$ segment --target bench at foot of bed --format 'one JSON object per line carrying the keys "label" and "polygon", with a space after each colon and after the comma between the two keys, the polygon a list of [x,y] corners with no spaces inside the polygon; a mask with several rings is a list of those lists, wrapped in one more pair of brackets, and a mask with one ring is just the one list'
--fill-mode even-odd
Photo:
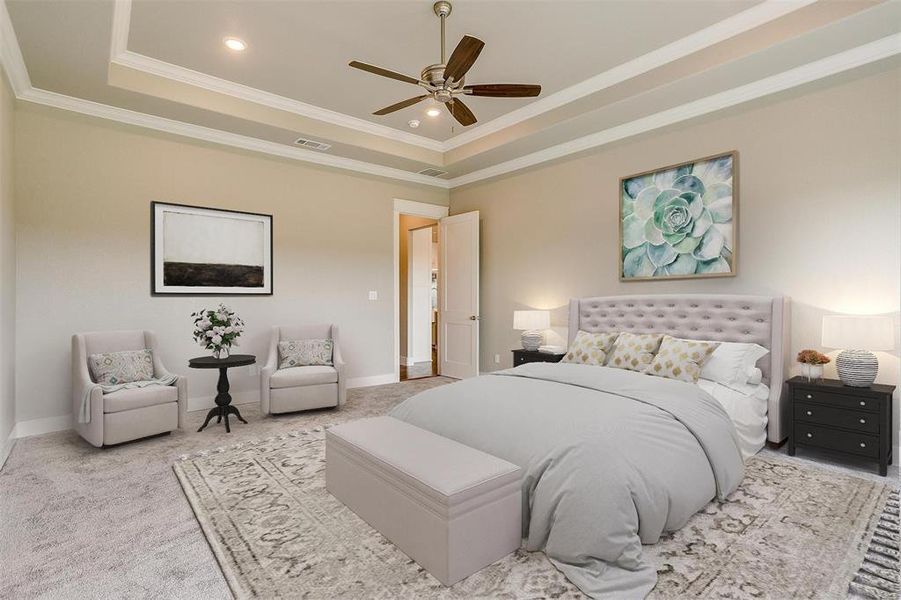
{"label": "bench at foot of bed", "polygon": [[513,464],[391,417],[376,417],[356,421],[330,428],[326,434],[326,478],[327,490],[444,584],[451,585],[516,550],[521,545],[521,469]]}

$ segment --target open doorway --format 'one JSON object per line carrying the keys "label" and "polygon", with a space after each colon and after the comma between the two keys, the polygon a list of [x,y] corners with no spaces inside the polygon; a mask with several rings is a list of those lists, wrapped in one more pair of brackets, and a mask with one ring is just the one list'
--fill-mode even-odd
{"label": "open doorway", "polygon": [[398,360],[399,380],[405,380],[436,376],[439,370],[438,355],[438,229],[438,220],[429,217],[401,214],[399,218],[399,243],[398,279],[400,344]]}

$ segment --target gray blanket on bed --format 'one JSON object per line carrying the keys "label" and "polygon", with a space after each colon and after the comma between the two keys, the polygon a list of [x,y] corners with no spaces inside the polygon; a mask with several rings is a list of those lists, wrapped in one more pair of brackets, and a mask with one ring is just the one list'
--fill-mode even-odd
{"label": "gray blanket on bed", "polygon": [[745,474],[735,428],[719,404],[696,385],[617,369],[571,364],[534,363],[428,390],[403,402],[390,415],[519,465],[523,470],[523,532],[526,550],[541,550],[582,591],[595,598],[641,598],[656,584],[656,566],[643,561],[641,543],[654,544],[663,532],[676,530],[713,498],[721,499],[735,490]]}

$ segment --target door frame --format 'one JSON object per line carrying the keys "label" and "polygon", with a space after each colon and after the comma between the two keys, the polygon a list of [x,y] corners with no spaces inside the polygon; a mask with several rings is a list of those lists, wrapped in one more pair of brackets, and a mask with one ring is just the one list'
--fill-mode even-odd
{"label": "door frame", "polygon": [[[400,214],[424,217],[439,220],[448,216],[449,207],[396,198],[393,201],[393,268],[394,342],[393,359],[394,367],[394,382],[400,382],[400,299],[399,288],[400,282],[399,278],[400,260],[399,252]],[[439,329],[439,350],[440,348],[440,327]]]}

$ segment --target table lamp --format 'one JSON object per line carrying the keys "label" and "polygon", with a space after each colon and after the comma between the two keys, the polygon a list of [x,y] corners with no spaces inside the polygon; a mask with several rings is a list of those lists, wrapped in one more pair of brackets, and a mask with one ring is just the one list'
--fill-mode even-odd
{"label": "table lamp", "polygon": [[523,330],[521,337],[521,342],[523,349],[531,351],[536,351],[541,345],[544,339],[543,330],[550,328],[550,312],[546,310],[516,310],[514,313],[514,319],[513,328],[517,330]]}
{"label": "table lamp", "polygon": [[836,359],[836,365],[839,377],[845,385],[855,387],[869,387],[875,380],[878,370],[878,359],[871,351],[890,351],[894,345],[893,321],[890,317],[866,316],[825,315],[822,322],[822,345],[830,348],[843,349]]}

